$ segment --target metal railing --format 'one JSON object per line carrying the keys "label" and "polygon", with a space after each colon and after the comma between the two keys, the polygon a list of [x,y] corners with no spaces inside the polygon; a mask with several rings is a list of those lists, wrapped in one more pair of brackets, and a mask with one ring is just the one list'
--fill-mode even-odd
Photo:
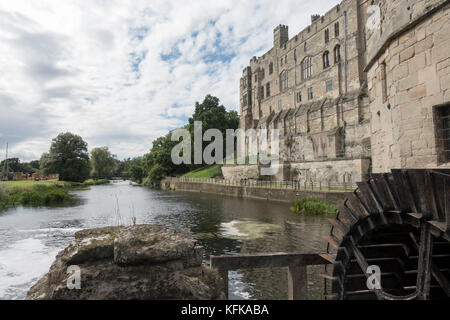
{"label": "metal railing", "polygon": [[233,180],[214,178],[201,178],[181,177],[177,178],[173,177],[171,178],[166,178],[171,181],[193,183],[203,183],[224,185],[237,186],[261,188],[279,189],[317,191],[354,191],[357,187],[356,182],[338,182],[329,180],[325,181],[314,181],[310,179],[300,180],[295,180],[273,181],[247,179]]}

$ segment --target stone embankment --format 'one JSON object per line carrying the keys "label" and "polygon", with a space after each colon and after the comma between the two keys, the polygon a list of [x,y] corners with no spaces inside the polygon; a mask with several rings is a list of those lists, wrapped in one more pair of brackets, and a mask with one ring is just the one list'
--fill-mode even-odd
{"label": "stone embankment", "polygon": [[[202,265],[203,249],[186,229],[179,230],[157,225],[138,225],[130,227],[112,227],[84,230],[76,233],[74,241],[58,254],[48,273],[35,284],[28,292],[27,299],[32,300],[101,299],[163,300],[170,299],[195,299],[202,300],[221,299],[225,298],[222,279],[216,272]],[[77,283],[71,270],[79,270],[80,274],[79,289],[72,287]]]}
{"label": "stone embankment", "polygon": [[343,203],[347,197],[347,192],[339,191],[302,190],[288,189],[281,189],[266,187],[238,185],[229,185],[204,182],[187,182],[174,179],[162,180],[161,187],[163,190],[184,191],[216,194],[244,198],[248,198],[286,202],[291,202],[300,198],[314,198],[336,205]]}

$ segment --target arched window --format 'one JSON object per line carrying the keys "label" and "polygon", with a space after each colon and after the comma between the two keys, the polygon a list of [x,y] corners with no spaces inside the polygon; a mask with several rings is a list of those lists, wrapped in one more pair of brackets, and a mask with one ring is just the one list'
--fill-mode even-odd
{"label": "arched window", "polygon": [[334,49],[334,62],[336,63],[340,62],[341,58],[340,47],[340,45],[336,45],[336,47]]}
{"label": "arched window", "polygon": [[303,60],[302,65],[302,71],[303,79],[306,79],[312,76],[312,59],[311,57],[307,57]]}
{"label": "arched window", "polygon": [[330,66],[329,53],[328,51],[325,51],[323,55],[323,68],[325,69],[329,67]]}
{"label": "arched window", "polygon": [[269,74],[272,74],[273,72],[273,64],[274,63],[270,62],[269,67]]}
{"label": "arched window", "polygon": [[288,87],[288,71],[284,71],[281,75],[280,84],[281,82],[281,90],[286,90]]}

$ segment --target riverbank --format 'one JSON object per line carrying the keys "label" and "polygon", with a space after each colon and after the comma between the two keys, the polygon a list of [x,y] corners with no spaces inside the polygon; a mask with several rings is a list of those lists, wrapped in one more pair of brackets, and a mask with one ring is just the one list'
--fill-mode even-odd
{"label": "riverbank", "polygon": [[300,198],[313,198],[335,205],[341,204],[347,197],[347,192],[341,191],[300,190],[284,188],[279,189],[275,188],[261,186],[233,185],[220,184],[212,182],[201,182],[183,181],[176,179],[166,179],[161,182],[161,189],[164,190],[183,191],[215,194],[224,195],[241,198],[245,198],[262,199],[271,201],[292,202]]}
{"label": "riverbank", "polygon": [[105,179],[97,180],[89,179],[82,183],[62,182],[56,180],[42,181],[33,181],[29,180],[19,181],[8,181],[0,182],[0,210],[18,206],[30,206],[34,207],[39,206],[57,205],[70,202],[73,198],[68,191],[73,190],[88,190],[90,186],[110,183],[109,180]]}

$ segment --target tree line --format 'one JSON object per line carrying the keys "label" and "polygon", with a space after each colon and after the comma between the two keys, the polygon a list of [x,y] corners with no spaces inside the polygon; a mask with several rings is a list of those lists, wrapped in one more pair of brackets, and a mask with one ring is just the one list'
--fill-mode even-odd
{"label": "tree line", "polygon": [[[18,158],[8,159],[8,165],[11,172],[40,173],[45,176],[51,174],[58,174],[61,181],[83,182],[90,177],[101,178],[116,176],[126,176],[138,183],[151,187],[158,187],[161,180],[167,176],[180,175],[203,166],[205,164],[175,165],[172,161],[171,156],[172,150],[180,141],[173,141],[171,132],[153,141],[151,150],[142,156],[131,159],[118,160],[116,156],[109,151],[108,147],[95,148],[88,152],[87,143],[78,135],[67,132],[58,134],[52,141],[49,151],[42,154],[40,160],[21,163]],[[194,129],[194,121],[202,121],[202,134],[209,129],[219,129],[224,135],[227,129],[237,129],[239,125],[239,117],[237,111],[227,111],[216,96],[207,95],[201,103],[196,102],[194,112],[184,127],[189,131],[193,145]],[[3,169],[4,160],[0,165]]]}

